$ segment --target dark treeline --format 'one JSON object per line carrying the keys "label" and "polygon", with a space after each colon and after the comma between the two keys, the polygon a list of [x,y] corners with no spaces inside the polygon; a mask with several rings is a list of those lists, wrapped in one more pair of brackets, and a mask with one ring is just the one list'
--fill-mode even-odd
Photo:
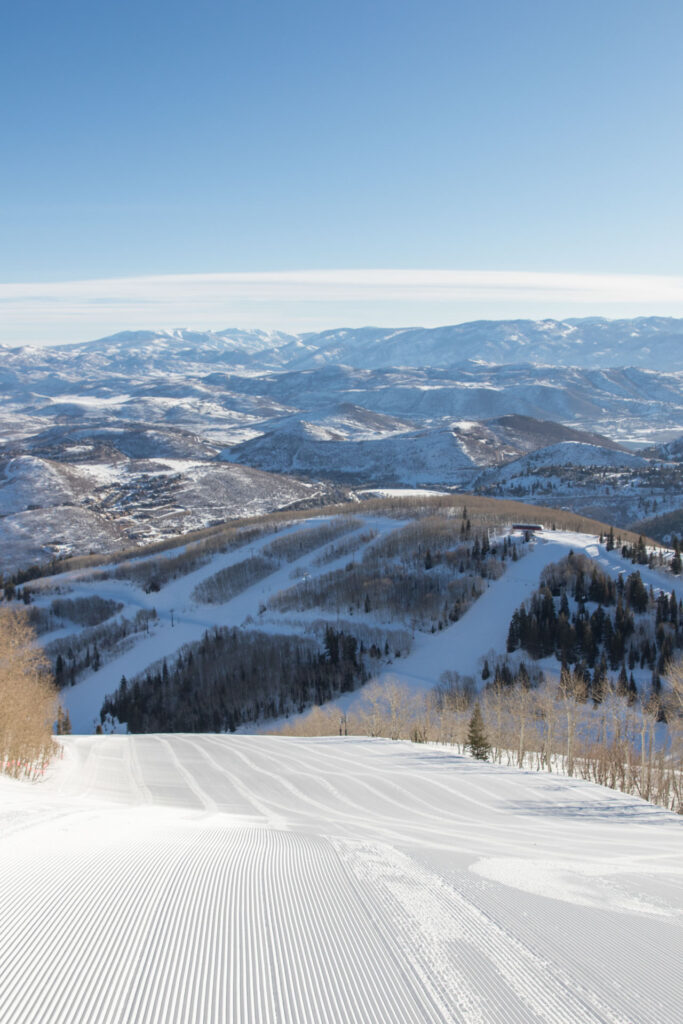
{"label": "dark treeline", "polygon": [[347,570],[341,570],[302,582],[270,599],[268,607],[278,612],[297,611],[319,608],[328,611],[371,614],[378,613],[388,618],[413,619],[420,625],[436,630],[458,620],[484,588],[480,578],[461,577],[453,579],[441,574],[430,574],[396,567],[379,576],[355,564]]}
{"label": "dark treeline", "polygon": [[156,609],[139,609],[132,619],[121,617],[84,630],[80,633],[53,640],[45,646],[44,652],[50,661],[54,672],[55,683],[60,689],[70,685],[74,685],[81,674],[92,671],[98,671],[101,666],[132,643],[132,638],[143,631],[148,633],[157,616]]}
{"label": "dark treeline", "polygon": [[89,595],[88,597],[74,598],[55,598],[47,608],[31,605],[27,612],[29,625],[35,630],[37,636],[62,627],[65,621],[85,626],[97,626],[122,610],[124,604],[108,599],[104,599],[97,595]]}
{"label": "dark treeline", "polygon": [[226,603],[238,594],[276,571],[279,567],[279,562],[272,558],[256,554],[252,554],[249,558],[221,569],[198,584],[192,592],[193,599],[199,603],[218,604]]}
{"label": "dark treeline", "polygon": [[[662,551],[648,550],[643,537],[639,536],[637,542],[621,545],[621,553],[623,558],[630,559],[633,564],[647,565],[651,567],[667,565],[674,575],[680,575],[682,569],[681,548],[679,539],[674,535],[671,539],[671,546],[674,555],[669,559]],[[606,538],[606,547],[609,551],[616,546],[612,528]]]}
{"label": "dark treeline", "polygon": [[126,561],[112,569],[102,572],[101,578],[112,576],[118,579],[128,579],[148,592],[157,592],[172,580],[190,573],[209,562],[215,555],[238,549],[270,532],[266,526],[255,526],[249,529],[240,529],[226,530],[223,534],[190,544],[177,555],[164,554],[143,560]]}
{"label": "dark treeline", "polygon": [[263,554],[278,561],[292,562],[333,541],[344,535],[360,528],[363,522],[350,516],[342,516],[331,522],[324,523],[289,533],[269,543],[263,550]]}
{"label": "dark treeline", "polygon": [[507,638],[507,652],[523,649],[535,660],[554,655],[565,667],[574,666],[575,671],[585,682],[588,694],[594,701],[600,699],[608,679],[608,672],[619,673],[616,681],[617,691],[634,700],[639,696],[633,669],[647,669],[651,674],[651,690],[657,695],[661,690],[660,677],[678,649],[683,646],[683,609],[674,592],[656,594],[646,587],[638,570],[614,582],[586,557],[570,553],[566,559],[549,567],[544,571],[541,588],[513,614]]}
{"label": "dark treeline", "polygon": [[278,612],[298,611],[316,608],[347,614],[366,614],[412,622],[415,627],[434,632],[458,620],[485,589],[487,579],[497,579],[502,575],[506,558],[516,560],[524,548],[521,542],[514,543],[507,537],[492,545],[487,530],[474,530],[464,508],[461,520],[428,517],[391,532],[370,545],[359,562],[351,561],[342,569],[303,581],[271,598],[267,606]]}
{"label": "dark treeline", "polygon": [[353,635],[327,627],[322,650],[314,641],[297,637],[243,631],[238,629],[215,629],[208,631],[200,641],[187,647],[170,668],[166,662],[130,681],[123,678],[116,692],[105,700],[101,712],[102,722],[109,716],[126,723],[130,732],[232,731],[241,724],[303,711],[306,707],[327,701],[341,693],[353,690],[367,680],[362,647]]}

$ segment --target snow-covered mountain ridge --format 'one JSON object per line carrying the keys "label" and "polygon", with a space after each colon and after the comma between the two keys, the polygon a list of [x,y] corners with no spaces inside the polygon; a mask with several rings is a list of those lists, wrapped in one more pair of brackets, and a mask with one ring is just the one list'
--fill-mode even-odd
{"label": "snow-covered mountain ridge", "polygon": [[260,364],[261,368],[311,369],[326,364],[342,364],[369,370],[392,366],[448,367],[472,360],[496,364],[530,363],[540,365],[592,368],[632,366],[662,370],[683,370],[683,319],[646,316],[625,321],[596,318],[549,320],[478,321],[435,328],[382,328],[378,327],[346,328],[297,334],[274,331],[228,329],[217,331],[182,329],[150,331],[129,331],[87,343],[54,346],[48,349],[30,348],[2,349],[4,366],[65,367],[75,356],[91,369],[99,360],[102,369],[128,371],[142,367],[163,369],[162,353],[195,363]]}

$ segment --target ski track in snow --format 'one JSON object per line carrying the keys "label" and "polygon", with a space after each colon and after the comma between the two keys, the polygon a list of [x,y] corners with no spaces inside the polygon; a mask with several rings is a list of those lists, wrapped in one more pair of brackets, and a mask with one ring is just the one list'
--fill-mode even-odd
{"label": "ski track in snow", "polygon": [[[542,570],[549,564],[560,560],[573,550],[596,560],[600,568],[615,580],[621,572],[639,571],[646,585],[669,590],[673,581],[671,576],[623,561],[616,552],[608,553],[598,545],[597,538],[591,535],[548,531],[540,534],[526,554],[516,562],[507,561],[505,574],[498,581],[490,582],[487,589],[474,603],[457,623],[436,634],[415,633],[413,648],[407,658],[396,662],[382,675],[400,679],[414,689],[431,689],[445,670],[455,669],[462,675],[480,676],[484,656],[505,652],[509,624],[514,611],[538,589]],[[345,697],[347,707],[352,699]]]}
{"label": "ski track in snow", "polygon": [[[116,690],[123,674],[130,678],[165,657],[172,660],[183,645],[200,640],[205,631],[214,626],[235,626],[284,633],[303,633],[314,619],[336,620],[336,613],[316,610],[305,613],[260,613],[269,596],[294,585],[300,573],[312,578],[343,567],[349,560],[348,554],[320,567],[312,564],[315,557],[327,544],[292,561],[221,605],[199,605],[190,597],[196,585],[222,569],[260,553],[276,537],[310,529],[326,521],[323,516],[289,526],[274,535],[270,533],[239,548],[220,555],[186,575],[169,582],[160,592],[148,594],[127,580],[88,581],[87,574],[77,571],[57,578],[58,585],[70,587],[69,597],[98,595],[124,604],[121,615],[133,616],[140,608],[155,608],[159,616],[149,635],[139,634],[130,648],[102,665],[101,669],[61,692],[75,732],[93,733],[104,698]],[[455,669],[462,675],[479,676],[485,655],[505,650],[508,627],[513,611],[538,588],[540,573],[545,566],[566,556],[571,549],[596,559],[601,568],[614,577],[637,568],[622,560],[617,552],[607,553],[594,535],[547,531],[541,533],[518,561],[507,560],[504,576],[492,583],[459,621],[432,635],[414,630],[412,650],[407,658],[397,659],[381,673],[381,678],[396,678],[414,690],[432,689],[444,671]],[[348,538],[372,528],[381,537],[405,525],[402,521],[356,514],[360,526]],[[361,626],[410,630],[409,622],[383,622],[373,615],[358,614],[355,619]],[[646,567],[638,567],[646,585],[669,590],[673,579]],[[339,697],[334,703],[346,711],[363,698],[361,691]],[[371,541],[358,549],[354,556],[359,560]],[[49,633],[41,639],[44,644],[54,637]],[[41,601],[47,604],[53,595],[46,596]]]}
{"label": "ski track in snow", "polygon": [[186,735],[63,738],[64,756],[37,785],[0,780],[0,1021],[15,1024],[196,1022],[353,1024],[675,1024],[683,998],[680,952],[683,944],[683,820],[651,804],[579,781],[474,762],[453,753],[383,739]]}
{"label": "ski track in snow", "polygon": [[[69,597],[105,596],[124,605],[120,615],[131,617],[140,609],[155,609],[159,615],[149,634],[139,634],[131,647],[73,686],[62,691],[62,700],[69,711],[74,732],[93,733],[104,698],[116,690],[123,674],[130,678],[166,656],[170,661],[184,645],[200,640],[206,630],[214,626],[240,626],[250,619],[254,628],[286,633],[297,632],[301,628],[284,621],[261,621],[260,608],[269,597],[294,585],[296,569],[305,567],[311,576],[321,575],[344,565],[350,559],[345,555],[334,562],[313,569],[309,563],[328,543],[282,566],[265,579],[257,582],[225,603],[217,605],[197,604],[191,596],[195,586],[221,570],[258,554],[274,540],[296,532],[309,530],[329,520],[312,518],[260,538],[226,553],[217,555],[194,571],[171,581],[158,592],[148,594],[128,580],[111,579],[92,581],[80,570],[57,577],[57,586],[69,585]],[[402,527],[401,522],[364,516],[356,533],[361,534],[371,526],[381,535]],[[53,634],[47,634],[40,639],[43,644],[53,639]]]}

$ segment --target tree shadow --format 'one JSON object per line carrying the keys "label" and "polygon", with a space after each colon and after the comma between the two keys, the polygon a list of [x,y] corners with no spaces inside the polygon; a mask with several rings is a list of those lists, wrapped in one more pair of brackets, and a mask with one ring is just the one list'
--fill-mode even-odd
{"label": "tree shadow", "polygon": [[506,802],[505,809],[509,812],[530,816],[580,819],[589,822],[624,822],[683,828],[683,818],[663,808],[635,798],[630,801],[608,799],[596,799],[555,802],[545,799],[534,801]]}

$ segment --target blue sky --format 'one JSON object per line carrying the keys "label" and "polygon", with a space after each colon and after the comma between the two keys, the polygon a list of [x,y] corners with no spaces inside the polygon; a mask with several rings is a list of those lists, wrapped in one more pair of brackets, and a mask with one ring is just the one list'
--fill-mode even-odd
{"label": "blue sky", "polygon": [[[479,316],[683,313],[683,132],[683,77],[680,72],[683,7],[679,0],[517,0],[250,2],[126,0],[23,0],[5,7],[0,44],[0,86],[4,98],[0,179],[0,341],[79,340],[121,328],[157,325],[323,327],[343,323],[438,323]],[[318,276],[326,270],[482,272],[484,285],[435,296],[407,280],[389,290],[368,274],[360,297]],[[491,273],[541,275],[536,289],[492,284]],[[269,291],[273,273],[311,272],[303,295],[287,293],[287,276]],[[268,274],[245,291],[242,278],[212,279],[212,300],[206,299],[207,275]],[[582,292],[566,286],[566,274],[591,276],[596,286]],[[144,279],[156,280],[144,303]]]}

